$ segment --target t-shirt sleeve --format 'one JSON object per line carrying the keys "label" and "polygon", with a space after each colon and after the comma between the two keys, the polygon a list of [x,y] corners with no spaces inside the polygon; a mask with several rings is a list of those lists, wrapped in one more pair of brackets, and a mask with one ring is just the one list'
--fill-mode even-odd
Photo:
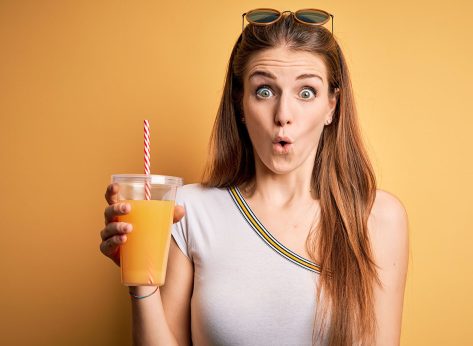
{"label": "t-shirt sleeve", "polygon": [[[185,256],[192,260],[192,257],[190,249],[190,243],[188,225],[188,219],[187,210],[185,215],[179,222],[173,224],[172,230],[172,236],[180,250],[184,253]],[[182,206],[186,209],[187,207],[185,202],[187,198],[185,196],[186,194],[185,187],[177,189],[176,199],[175,204]]]}
{"label": "t-shirt sleeve", "polygon": [[190,259],[191,259],[188,248],[188,235],[186,221],[186,217],[184,216],[180,221],[174,224],[173,223],[172,232],[172,236],[176,242],[179,248],[184,254],[184,255]]}

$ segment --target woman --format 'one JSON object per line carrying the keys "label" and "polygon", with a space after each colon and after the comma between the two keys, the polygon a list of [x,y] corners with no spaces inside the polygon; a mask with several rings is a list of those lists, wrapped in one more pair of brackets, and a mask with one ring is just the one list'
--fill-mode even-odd
{"label": "woman", "polygon": [[[258,23],[256,19],[247,25],[232,51],[223,94],[212,136],[211,155],[202,185],[188,185],[179,192],[178,203],[184,205],[186,216],[174,226],[165,285],[155,292],[152,287],[131,287],[134,341],[139,344],[180,345],[297,345],[326,344],[335,345],[370,344],[399,345],[403,297],[407,264],[407,217],[401,203],[389,193],[376,189],[375,178],[360,137],[348,70],[342,53],[331,32],[319,25],[311,25],[293,13],[284,12],[273,21]],[[118,186],[110,185],[105,196],[111,205],[105,211],[107,226],[102,232],[101,251],[118,263],[118,250],[133,226],[113,221],[116,216],[130,211],[130,205],[116,203]],[[175,222],[185,213],[176,207]]]}

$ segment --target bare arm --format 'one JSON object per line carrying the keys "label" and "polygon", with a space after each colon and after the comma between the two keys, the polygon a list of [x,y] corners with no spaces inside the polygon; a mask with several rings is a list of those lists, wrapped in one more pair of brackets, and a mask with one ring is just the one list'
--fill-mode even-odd
{"label": "bare arm", "polygon": [[[155,294],[140,300],[132,299],[132,332],[134,345],[191,345],[190,326],[190,299],[192,294],[193,278],[193,264],[179,249],[172,239],[168,261],[168,266],[165,285],[160,288]],[[108,187],[105,196],[109,204],[105,211],[105,227],[101,233],[102,241],[100,245],[101,252],[120,266],[120,258],[119,253],[120,245],[126,242],[127,234],[132,231],[132,225],[121,222],[116,222],[116,217],[130,212],[131,206],[118,201],[118,185],[113,184]],[[154,291],[155,287],[130,287],[130,292],[139,296],[146,295]],[[174,222],[178,221],[185,215],[182,207],[176,206],[174,216]]]}
{"label": "bare arm", "polygon": [[376,286],[374,291],[375,301],[375,313],[377,326],[376,345],[388,346],[393,345],[399,345],[401,328],[404,293],[408,261],[408,224],[406,212],[401,203],[393,196],[386,192],[378,190],[376,200],[368,224],[373,252],[379,278],[381,282],[381,287]]}
{"label": "bare arm", "polygon": [[191,310],[191,300],[193,289],[194,268],[192,263],[181,251],[173,239],[171,244],[166,279],[166,283],[160,290],[165,314],[171,331],[176,338],[180,346],[191,345],[191,320],[190,316]]}
{"label": "bare arm", "polygon": [[[157,293],[147,298],[140,300],[132,299],[133,340],[135,345],[178,345],[182,346],[191,344],[190,326],[190,300],[192,292],[193,280],[193,267],[191,261],[180,251],[173,239],[171,242],[165,285],[160,288]],[[155,287],[135,287],[133,293],[137,295],[144,295],[153,291]]]}

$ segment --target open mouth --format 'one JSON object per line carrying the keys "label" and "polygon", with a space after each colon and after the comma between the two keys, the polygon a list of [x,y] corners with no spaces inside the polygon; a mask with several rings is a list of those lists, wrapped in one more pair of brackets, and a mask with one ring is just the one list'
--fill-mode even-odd
{"label": "open mouth", "polygon": [[281,141],[277,141],[273,142],[273,149],[275,153],[280,154],[288,154],[292,149],[292,143],[288,141],[280,140]]}
{"label": "open mouth", "polygon": [[273,143],[275,144],[279,144],[283,146],[288,145],[286,144],[291,144],[293,143],[293,139],[291,137],[287,136],[277,136],[273,139]]}

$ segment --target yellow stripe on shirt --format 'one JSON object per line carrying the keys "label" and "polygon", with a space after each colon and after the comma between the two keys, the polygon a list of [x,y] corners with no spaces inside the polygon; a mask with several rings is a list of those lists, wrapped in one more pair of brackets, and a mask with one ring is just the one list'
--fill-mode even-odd
{"label": "yellow stripe on shirt", "polygon": [[306,269],[319,273],[321,269],[319,265],[302,257],[285,247],[270,234],[256,217],[244,199],[237,187],[232,187],[228,189],[236,205],[247,221],[255,231],[268,245],[281,255],[292,262]]}

